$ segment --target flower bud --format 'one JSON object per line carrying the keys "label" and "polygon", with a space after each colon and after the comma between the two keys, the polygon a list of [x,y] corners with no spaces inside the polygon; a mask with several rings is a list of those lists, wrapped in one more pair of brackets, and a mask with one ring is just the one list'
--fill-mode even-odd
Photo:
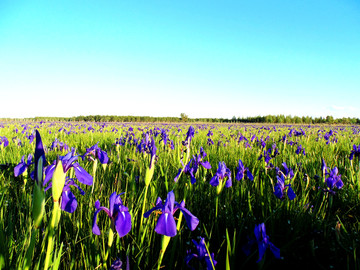
{"label": "flower bud", "polygon": [[52,194],[54,202],[55,202],[59,201],[59,199],[62,193],[64,187],[65,181],[65,175],[62,164],[61,160],[59,160],[54,171],[52,181]]}

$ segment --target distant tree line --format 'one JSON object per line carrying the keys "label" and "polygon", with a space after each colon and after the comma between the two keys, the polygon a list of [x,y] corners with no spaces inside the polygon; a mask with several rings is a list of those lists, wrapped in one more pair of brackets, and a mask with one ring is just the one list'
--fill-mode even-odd
{"label": "distant tree line", "polygon": [[0,120],[10,120],[15,121],[19,120],[36,121],[64,121],[95,122],[180,122],[195,122],[218,123],[270,123],[293,124],[360,124],[360,118],[338,118],[336,119],[331,116],[313,118],[308,116],[298,117],[300,116],[271,115],[247,117],[237,117],[233,116],[231,119],[223,118],[191,118],[183,113],[178,117],[161,117],[139,116],[94,115],[70,117],[40,117],[20,119],[1,118]]}

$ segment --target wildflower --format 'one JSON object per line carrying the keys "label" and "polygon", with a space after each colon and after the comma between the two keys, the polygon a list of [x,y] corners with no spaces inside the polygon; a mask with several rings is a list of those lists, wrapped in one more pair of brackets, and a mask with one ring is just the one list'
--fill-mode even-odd
{"label": "wildflower", "polygon": [[8,139],[4,136],[0,136],[0,147],[2,144],[4,148],[8,146],[9,144],[9,143]]}
{"label": "wildflower", "polygon": [[54,142],[51,144],[50,149],[53,150],[59,149],[61,151],[67,151],[69,150],[69,146],[55,138]]}
{"label": "wildflower", "polygon": [[353,160],[354,156],[358,158],[359,160],[360,158],[360,143],[359,146],[356,146],[354,143],[353,148],[353,149],[350,154],[349,159],[352,160]]}
{"label": "wildflower", "polygon": [[285,194],[284,193],[286,188],[288,188],[287,192],[287,196],[288,196],[290,200],[293,200],[296,196],[292,188],[291,189],[291,184],[285,185],[285,179],[283,174],[279,175],[281,176],[277,175],[277,183],[274,188],[275,191],[274,192],[275,196],[282,200],[285,198]]}
{"label": "wildflower", "polygon": [[179,168],[178,173],[174,179],[175,183],[177,181],[182,172],[182,170],[185,174],[190,175],[191,180],[191,184],[194,184],[196,181],[195,175],[198,170],[199,166],[200,165],[204,167],[206,169],[211,169],[211,166],[209,162],[207,161],[203,161],[203,158],[207,156],[206,152],[204,151],[202,147],[200,149],[200,153],[195,155],[188,163],[183,169],[180,169]]}
{"label": "wildflower", "polygon": [[197,258],[197,260],[201,263],[205,263],[206,265],[206,269],[210,270],[214,269],[213,268],[217,263],[214,258],[214,253],[211,253],[211,258],[207,251],[206,246],[204,239],[204,238],[201,237],[199,243],[198,243],[194,240],[192,240],[196,248],[197,252],[198,253],[190,253],[188,250],[188,254],[185,259],[186,264],[189,268],[194,269],[194,268],[190,266],[190,262],[193,258]]}
{"label": "wildflower", "polygon": [[276,247],[269,241],[269,237],[266,233],[265,223],[261,223],[261,224],[255,226],[254,232],[256,239],[257,240],[250,240],[248,244],[247,245],[243,247],[243,251],[248,255],[250,254],[250,249],[253,244],[257,243],[258,245],[259,254],[259,258],[257,262],[261,261],[265,253],[267,248],[269,248],[277,259],[280,259],[280,249]]}
{"label": "wildflower", "polygon": [[295,152],[296,154],[300,154],[301,153],[305,156],[306,155],[305,150],[306,149],[302,147],[302,145],[298,145],[298,147],[296,151]]}
{"label": "wildflower", "polygon": [[326,183],[329,189],[332,190],[336,187],[337,189],[341,189],[343,186],[344,185],[341,179],[341,175],[338,175],[338,168],[336,167],[333,168],[335,169],[329,170],[326,173],[327,177],[325,180]]}
{"label": "wildflower", "polygon": [[94,161],[97,157],[101,164],[106,164],[110,161],[109,160],[107,153],[104,151],[98,146],[99,142],[94,145],[86,150],[86,152],[82,157],[83,161],[87,156],[90,160]]}
{"label": "wildflower", "polygon": [[185,146],[188,147],[190,146],[190,143],[193,137],[194,137],[195,131],[193,127],[191,126],[190,126],[186,134],[186,139],[181,143]]}
{"label": "wildflower", "polygon": [[258,160],[262,160],[260,159],[264,158],[266,164],[270,163],[268,162],[273,158],[270,155],[272,151],[271,152],[271,148],[270,148],[266,151],[267,150],[263,150],[263,154],[260,155],[258,159]]}
{"label": "wildflower", "polygon": [[[85,192],[75,183],[73,179],[66,177],[66,180],[63,188],[61,194],[60,201],[59,199],[61,209],[69,213],[73,213],[76,210],[77,206],[77,200],[75,196],[71,191],[70,187],[73,186],[77,188],[80,192],[81,195],[85,195]],[[47,187],[44,189],[45,193],[48,189],[52,188],[52,183],[51,181]]]}
{"label": "wildflower", "polygon": [[27,170],[33,162],[31,162],[33,157],[32,154],[29,154],[27,158],[27,160],[25,163],[25,156],[26,155],[22,156],[21,162],[17,165],[15,166],[14,171],[14,176],[17,177],[20,175],[24,174],[25,175],[27,174]]}
{"label": "wildflower", "polygon": [[244,167],[243,163],[240,158],[239,160],[239,164],[238,169],[236,176],[236,180],[241,181],[244,177],[246,173],[247,178],[252,181],[254,180],[254,178],[249,168],[245,167]]}
{"label": "wildflower", "polygon": [[120,237],[122,237],[129,233],[131,229],[131,216],[129,212],[127,207],[124,206],[122,201],[120,197],[123,193],[117,195],[115,192],[110,195],[109,202],[109,208],[103,207],[100,206],[100,202],[97,200],[95,203],[96,212],[94,214],[92,229],[92,232],[97,235],[100,235],[100,230],[97,224],[97,216],[100,211],[104,210],[110,219],[112,224],[111,227],[116,230]]}
{"label": "wildflower", "polygon": [[179,208],[181,212],[182,212],[185,218],[187,225],[191,231],[195,230],[199,222],[198,218],[193,215],[190,211],[185,208],[185,203],[183,200],[180,204],[175,201],[175,196],[173,191],[170,191],[167,195],[167,199],[163,205],[162,201],[160,197],[156,200],[156,205],[151,209],[144,214],[144,218],[148,218],[152,212],[161,209],[161,214],[158,220],[155,228],[155,232],[159,234],[165,235],[171,237],[175,236],[177,234],[177,230],[175,220],[173,216]]}
{"label": "wildflower", "polygon": [[[78,157],[75,153],[75,149],[71,149],[73,150],[64,156],[60,156],[59,159],[61,160],[64,172],[65,174],[70,168],[74,168],[76,178],[78,179],[80,183],[87,185],[92,185],[93,181],[93,177],[88,173],[79,165],[77,161]],[[54,160],[53,164],[49,165],[46,169],[45,174],[46,174],[44,182],[44,187],[48,182],[52,177],[55,169],[56,163]]]}
{"label": "wildflower", "polygon": [[225,186],[228,188],[232,186],[232,182],[231,173],[230,169],[227,168],[225,162],[219,162],[218,167],[218,169],[215,175],[215,176],[212,177],[209,183],[213,186],[218,186],[220,182],[222,182],[227,176],[228,180],[226,182]]}
{"label": "wildflower", "polygon": [[294,177],[294,173],[292,169],[288,167],[286,163],[284,162],[282,163],[283,169],[280,170],[277,166],[276,169],[277,175],[281,176],[282,174],[285,178],[292,179]]}

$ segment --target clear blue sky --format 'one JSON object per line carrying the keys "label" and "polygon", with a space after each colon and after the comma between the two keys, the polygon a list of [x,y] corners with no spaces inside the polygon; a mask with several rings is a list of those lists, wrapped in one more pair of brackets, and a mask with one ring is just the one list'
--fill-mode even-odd
{"label": "clear blue sky", "polygon": [[183,112],[192,117],[241,117],[272,114],[307,116],[360,117],[360,2],[356,0],[308,0],[190,1],[75,1],[24,1],[0,0],[0,117],[69,116],[97,114],[104,115],[127,115],[178,116]]}

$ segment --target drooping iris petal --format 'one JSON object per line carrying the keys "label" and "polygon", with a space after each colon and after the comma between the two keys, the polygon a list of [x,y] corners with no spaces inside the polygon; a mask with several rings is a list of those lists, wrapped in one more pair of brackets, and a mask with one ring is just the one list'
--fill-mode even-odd
{"label": "drooping iris petal", "polygon": [[176,229],[176,225],[175,220],[172,214],[167,212],[166,212],[162,214],[161,214],[158,220],[157,224],[155,228],[155,232],[156,232],[159,234],[165,235],[171,237],[175,236],[177,232]]}
{"label": "drooping iris petal", "polygon": [[73,193],[69,190],[65,191],[62,192],[61,199],[61,209],[69,213],[73,213],[76,210],[77,206],[77,202],[76,198]]}
{"label": "drooping iris petal", "polygon": [[87,185],[92,185],[93,183],[93,177],[84,169],[77,163],[73,164],[73,165],[76,177],[79,181],[81,183]]}
{"label": "drooping iris petal", "polygon": [[187,225],[191,231],[195,230],[195,229],[199,223],[199,219],[195,216],[188,210],[186,208],[182,207],[179,205],[178,209],[179,208],[183,214],[186,221]]}
{"label": "drooping iris petal", "polygon": [[115,227],[120,237],[122,237],[129,233],[131,229],[131,216],[129,212],[128,213],[128,208],[124,206],[121,206],[115,220]]}
{"label": "drooping iris petal", "polygon": [[246,173],[247,173],[247,176],[249,180],[253,181],[254,179],[254,178],[250,170],[248,169]]}
{"label": "drooping iris petal", "polygon": [[287,194],[290,200],[291,200],[295,199],[296,195],[292,188],[291,187],[290,183],[288,186]]}
{"label": "drooping iris petal", "polygon": [[216,175],[212,177],[209,183],[210,183],[210,185],[214,186],[218,186],[219,184],[219,177]]}

